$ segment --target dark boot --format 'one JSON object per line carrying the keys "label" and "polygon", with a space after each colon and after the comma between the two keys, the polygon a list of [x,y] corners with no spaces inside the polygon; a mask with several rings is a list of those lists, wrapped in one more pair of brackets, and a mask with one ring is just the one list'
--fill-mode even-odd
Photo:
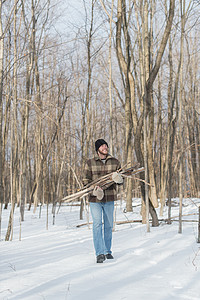
{"label": "dark boot", "polygon": [[111,255],[113,254],[108,253],[107,255],[106,253],[106,258],[109,259],[113,259],[115,258]]}
{"label": "dark boot", "polygon": [[103,254],[101,254],[97,256],[97,263],[103,263],[105,260],[105,255]]}

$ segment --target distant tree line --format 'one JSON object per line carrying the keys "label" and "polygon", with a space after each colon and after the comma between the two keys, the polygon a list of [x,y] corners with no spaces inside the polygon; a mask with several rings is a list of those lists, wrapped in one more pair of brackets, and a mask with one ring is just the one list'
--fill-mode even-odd
{"label": "distant tree line", "polygon": [[111,0],[82,0],[79,16],[76,23],[66,19],[60,35],[54,30],[60,16],[59,1],[43,0],[0,0],[0,188],[1,212],[11,202],[12,210],[7,238],[9,240],[12,230],[12,218],[15,206],[20,206],[21,218],[23,222],[25,205],[37,207],[39,203],[53,203],[53,207],[65,196],[79,190],[86,159],[94,153],[94,143],[97,138],[105,138],[109,144],[111,154],[115,155],[124,165],[138,163],[145,168],[145,174],[141,173],[139,180],[127,179],[124,196],[127,211],[132,211],[132,197],[142,197],[142,216],[144,223],[146,216],[146,201],[149,200],[149,208],[154,227],[159,224],[155,209],[160,202],[161,216],[167,200],[170,207],[171,197],[200,197],[200,97],[199,90],[200,82],[199,71],[200,49],[199,32],[200,28],[199,1],[171,0],[145,0],[141,1]]}

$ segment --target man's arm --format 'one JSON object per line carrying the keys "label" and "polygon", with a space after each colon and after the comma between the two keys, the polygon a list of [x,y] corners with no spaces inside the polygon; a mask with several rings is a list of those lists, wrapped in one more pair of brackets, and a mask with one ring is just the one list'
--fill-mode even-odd
{"label": "man's arm", "polygon": [[83,184],[84,186],[90,183],[91,181],[92,183],[92,174],[90,161],[87,161],[85,167],[84,171]]}

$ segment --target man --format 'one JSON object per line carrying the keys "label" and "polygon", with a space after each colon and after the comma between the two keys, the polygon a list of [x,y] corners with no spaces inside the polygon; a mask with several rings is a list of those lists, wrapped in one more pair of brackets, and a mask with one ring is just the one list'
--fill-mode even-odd
{"label": "man", "polygon": [[[103,190],[98,186],[96,186],[93,192],[89,197],[90,209],[93,221],[93,241],[97,259],[97,263],[102,263],[106,259],[113,259],[111,248],[112,240],[113,219],[114,207],[114,201],[117,200],[116,183],[120,184],[123,183],[123,179],[117,171],[113,177],[114,183],[108,186]],[[86,164],[85,173],[84,183],[85,185],[109,173],[114,172],[120,169],[120,162],[115,158],[111,156],[108,152],[108,146],[107,142],[103,139],[98,139],[95,143],[95,148],[97,155],[93,158],[88,160]],[[104,227],[102,223],[102,216],[103,216]]]}

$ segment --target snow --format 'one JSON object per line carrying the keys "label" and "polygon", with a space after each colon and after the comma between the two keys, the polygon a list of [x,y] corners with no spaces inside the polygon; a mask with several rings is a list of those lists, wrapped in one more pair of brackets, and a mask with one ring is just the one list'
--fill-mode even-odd
{"label": "snow", "polygon": [[[160,300],[184,299],[193,300],[200,299],[199,279],[200,275],[200,246],[197,242],[198,232],[198,222],[183,222],[183,234],[178,233],[178,222],[176,221],[169,225],[162,221],[159,227],[150,227],[149,233],[145,224],[137,223],[116,224],[113,234],[113,249],[114,260],[107,260],[102,264],[97,264],[92,241],[92,225],[77,227],[76,225],[86,223],[86,217],[84,213],[84,220],[79,220],[79,207],[63,205],[56,215],[56,224],[52,225],[51,209],[49,209],[49,226],[46,230],[46,206],[42,207],[42,214],[39,218],[39,207],[36,212],[25,210],[25,220],[22,224],[22,240],[19,242],[19,207],[15,210],[14,233],[12,242],[4,242],[10,210],[2,210],[2,232],[0,246],[1,251],[0,260],[0,299],[22,299],[35,300],[39,299],[56,300],[133,300],[145,300],[149,299]],[[116,210],[116,220],[121,221],[140,219],[140,199],[133,199],[134,208],[132,213],[123,213],[125,204],[118,202]],[[184,199],[183,220],[198,220],[198,207],[200,199]],[[178,206],[172,208],[172,216],[178,216]],[[164,207],[164,216],[159,219],[167,217],[168,207]],[[178,198],[173,201],[178,204]]]}

